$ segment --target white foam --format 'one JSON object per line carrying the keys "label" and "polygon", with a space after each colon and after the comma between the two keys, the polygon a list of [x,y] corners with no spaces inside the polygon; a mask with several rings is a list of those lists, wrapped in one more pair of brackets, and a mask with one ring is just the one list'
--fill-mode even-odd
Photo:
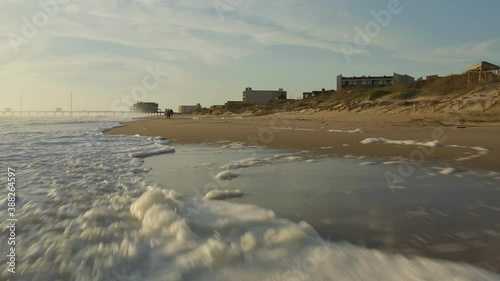
{"label": "white foam", "polygon": [[[119,280],[170,281],[208,280],[271,281],[324,280],[355,281],[374,280],[394,281],[398,280],[500,280],[498,275],[469,265],[418,258],[407,258],[347,244],[326,242],[306,223],[296,223],[277,218],[272,211],[254,206],[185,196],[150,184],[142,177],[142,160],[130,157],[130,153],[153,150],[156,141],[145,137],[115,136],[103,136],[99,130],[115,126],[116,122],[95,121],[86,123],[48,124],[31,126],[11,124],[0,127],[0,145],[4,150],[3,159],[24,173],[19,185],[22,195],[17,215],[24,228],[17,236],[24,246],[18,248],[17,256],[22,257],[16,275],[19,280],[51,281],[56,280],[100,281]],[[256,165],[271,163],[289,163],[288,157],[297,155],[280,155],[276,157],[255,160]],[[0,280],[8,280],[13,277],[7,270],[5,255],[0,257]],[[6,221],[0,221],[0,229],[6,229]]]}
{"label": "white foam", "polygon": [[427,142],[421,142],[413,140],[390,140],[383,138],[368,138],[359,142],[362,144],[392,144],[405,145],[426,146],[433,147],[444,146],[446,145],[436,140]]}
{"label": "white foam", "polygon": [[309,128],[301,128],[295,127],[297,128],[289,127],[272,127],[269,129],[274,130],[287,130],[304,131],[314,131],[317,129]]}
{"label": "white foam", "polygon": [[304,160],[304,157],[296,154],[284,154],[282,155],[274,155],[273,157],[261,158],[247,158],[234,161],[224,165],[220,166],[221,169],[226,170],[231,170],[240,169],[258,166],[273,164],[284,163],[295,162]]}
{"label": "white foam", "polygon": [[299,161],[303,159],[302,157],[298,156],[286,156],[288,157],[284,157],[283,159],[290,162]]}
{"label": "white foam", "polygon": [[488,154],[489,150],[485,148],[481,147],[473,147],[457,145],[448,145],[440,142],[436,140],[427,142],[422,142],[414,140],[390,140],[383,138],[367,138],[359,143],[366,144],[386,144],[409,145],[417,146],[438,147],[464,148],[471,149],[477,152],[476,154],[456,159],[458,162],[465,161],[480,157]]}
{"label": "white foam", "polygon": [[233,172],[228,170],[218,173],[214,178],[216,179],[223,180],[230,180],[239,176],[239,174]]}
{"label": "white foam", "polygon": [[[477,153],[477,154],[459,158],[455,160],[460,162],[462,161],[466,161],[483,156],[488,154],[489,152],[489,150],[485,148],[481,147],[469,147],[472,149],[478,152]],[[450,147],[460,147],[465,148],[464,146],[460,146],[454,145]]]}
{"label": "white foam", "polygon": [[389,185],[391,186],[387,186],[393,191],[398,190],[402,190],[406,189],[406,187],[399,185]]}
{"label": "white foam", "polygon": [[141,158],[158,155],[171,153],[175,153],[175,148],[171,147],[160,147],[162,148],[158,148],[147,151],[142,151],[129,154],[131,155],[129,156],[137,158]]}
{"label": "white foam", "polygon": [[392,161],[386,161],[381,164],[386,165],[391,165],[406,164],[410,163],[409,161],[405,160],[394,160]]}
{"label": "white foam", "polygon": [[244,144],[245,143],[237,142],[229,142],[231,143],[222,146],[222,148],[226,148],[239,149],[247,147],[249,147]]}
{"label": "white foam", "polygon": [[[164,225],[155,229],[167,228],[178,220],[184,221],[189,228],[185,231],[194,235],[184,240],[177,240],[175,249],[183,249],[179,252],[167,252],[159,250],[172,244],[172,237],[158,240],[159,244],[155,245],[155,264],[159,264],[154,276],[163,277],[167,273],[181,280],[223,280],[274,280],[278,281],[299,280],[339,280],[343,281],[374,280],[495,280],[499,277],[492,273],[466,265],[420,258],[408,258],[398,255],[389,255],[376,250],[365,249],[347,244],[334,244],[323,241],[309,224],[302,222],[297,224],[284,220],[278,219],[270,212],[254,206],[235,204],[219,201],[205,201],[201,199],[183,198],[177,216],[171,215],[162,220],[157,219],[159,225]],[[168,192],[147,191],[154,194],[140,197],[160,197]],[[151,201],[147,206],[162,206]],[[161,209],[148,212],[157,214]]]}
{"label": "white foam", "polygon": [[240,197],[244,195],[242,191],[238,190],[212,190],[205,195],[205,198],[213,200],[227,199],[228,198]]}
{"label": "white foam", "polygon": [[314,131],[317,129],[307,128],[294,128],[294,130],[301,131]]}
{"label": "white foam", "polygon": [[357,129],[351,130],[340,130],[336,129],[328,130],[328,132],[343,133],[364,133],[364,131],[358,128]]}
{"label": "white foam", "polygon": [[445,168],[441,169],[439,173],[443,175],[450,175],[456,172],[456,169],[449,167],[447,168]]}

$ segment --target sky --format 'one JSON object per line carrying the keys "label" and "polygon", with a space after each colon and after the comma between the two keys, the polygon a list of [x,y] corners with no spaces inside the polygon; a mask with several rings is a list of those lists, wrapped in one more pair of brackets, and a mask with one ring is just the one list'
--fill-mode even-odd
{"label": "sky", "polygon": [[286,89],[290,98],[300,98],[305,91],[336,88],[336,75],[348,76],[408,74],[416,78],[434,74],[445,75],[463,72],[466,67],[482,60],[500,64],[500,1],[432,0],[210,0],[39,0],[0,0],[0,111],[8,108],[19,110],[21,96],[23,110],[70,110],[73,95],[73,110],[125,110],[136,101],[157,101],[161,108],[177,109],[179,105],[199,103],[206,107],[240,99],[246,86],[255,89]]}

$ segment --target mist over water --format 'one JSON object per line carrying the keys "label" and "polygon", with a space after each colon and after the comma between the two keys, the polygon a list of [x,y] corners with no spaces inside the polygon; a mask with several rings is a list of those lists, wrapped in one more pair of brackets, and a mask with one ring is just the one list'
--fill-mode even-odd
{"label": "mist over water", "polygon": [[[0,157],[2,166],[16,169],[18,232],[16,279],[6,270],[6,243],[1,239],[0,274],[2,280],[114,280],[119,281],[144,280],[500,280],[498,275],[472,266],[420,258],[407,258],[344,243],[330,243],[321,238],[313,227],[306,222],[293,222],[280,218],[272,211],[252,205],[208,200],[197,194],[185,194],[173,184],[160,186],[146,177],[148,170],[142,157],[155,154],[175,153],[175,148],[167,141],[160,138],[136,136],[106,136],[101,131],[120,125],[119,119],[0,119]],[[3,192],[0,198],[0,229],[2,237],[7,237],[6,218],[7,200]],[[286,155],[275,157],[283,161],[299,161]],[[272,171],[274,163],[270,160],[264,164]],[[0,178],[5,183],[7,178],[5,172]]]}

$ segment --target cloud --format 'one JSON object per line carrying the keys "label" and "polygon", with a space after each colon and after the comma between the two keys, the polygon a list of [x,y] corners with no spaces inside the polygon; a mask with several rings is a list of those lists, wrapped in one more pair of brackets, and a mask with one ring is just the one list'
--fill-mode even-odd
{"label": "cloud", "polygon": [[432,53],[437,56],[456,57],[477,57],[498,56],[500,53],[500,38],[495,38],[495,39],[479,42],[470,43],[458,46],[445,47],[436,49]]}
{"label": "cloud", "polygon": [[412,53],[405,52],[394,56],[396,58],[420,63],[431,64],[439,64],[443,65],[450,64],[465,64],[483,60],[490,60],[500,56],[500,38],[478,42],[468,43],[460,45],[448,46],[431,49],[412,50]]}
{"label": "cloud", "polygon": [[[213,6],[208,2],[203,5],[199,3],[190,5],[183,2],[161,2],[156,0],[99,2],[95,0],[91,0],[83,3],[66,5],[44,28],[40,28],[39,35],[43,33],[49,38],[68,37],[107,41],[137,47],[155,49],[168,49],[185,52],[189,52],[203,60],[212,62],[218,58],[238,58],[254,53],[252,47],[256,44],[271,45],[280,44],[319,48],[339,52],[339,48],[333,47],[337,42],[321,34],[321,29],[328,30],[325,26],[323,29],[317,19],[308,23],[312,18],[301,20],[296,16],[306,8],[298,1],[281,1],[277,4],[263,6],[261,1],[248,1],[233,9],[223,22],[218,18]],[[33,14],[44,10],[32,3],[28,7],[13,5],[9,9],[19,16]],[[2,21],[6,29],[20,33],[22,22],[10,21]],[[191,34],[200,31],[206,32],[215,36],[227,36],[222,40],[212,40],[207,36],[201,39]],[[29,44],[37,44],[39,40],[38,36],[29,40]],[[254,42],[244,42],[243,35],[253,38]],[[269,20],[265,15],[273,15]]]}
{"label": "cloud", "polygon": [[[158,92],[179,92],[179,98],[201,99],[195,94],[200,85],[212,87],[217,94],[221,83],[203,74],[208,72],[229,71],[229,75],[235,73],[232,69],[243,66],[254,66],[269,63],[258,60],[268,56],[270,49],[277,51],[290,49],[281,46],[298,46],[300,51],[314,53],[322,63],[326,57],[339,60],[333,65],[338,70],[358,67],[354,64],[346,65],[342,51],[343,42],[352,43],[354,27],[362,27],[369,21],[373,20],[366,5],[347,0],[286,0],[266,1],[262,0],[222,1],[230,6],[222,12],[224,20],[220,19],[213,0],[205,1],[164,0],[98,0],[78,1],[72,0],[56,9],[45,25],[38,27],[35,35],[27,39],[27,43],[20,46],[17,54],[11,46],[8,34],[13,33],[22,35],[26,19],[32,22],[34,16],[47,11],[36,1],[0,1],[0,10],[6,11],[0,19],[0,73],[3,77],[0,93],[27,88],[37,92],[35,83],[44,86],[44,92],[56,91],[58,87],[87,87],[96,90],[100,88],[109,95],[115,95],[119,92],[128,91],[131,81],[140,80],[146,66],[160,64],[168,66],[173,74]],[[400,26],[395,22],[370,42],[369,46],[356,52],[360,54],[360,62],[366,59],[375,60],[410,61],[422,64],[443,64],[462,63],[466,60],[499,56],[498,39],[488,41],[451,46],[441,46],[430,43],[423,48],[421,42],[425,39],[417,38],[408,32],[407,26]],[[247,77],[234,76],[231,82],[235,85],[245,84]],[[252,79],[260,79],[266,72],[244,70],[255,75]],[[232,90],[224,89],[226,96]],[[314,83],[314,78],[309,77],[310,83]]]}

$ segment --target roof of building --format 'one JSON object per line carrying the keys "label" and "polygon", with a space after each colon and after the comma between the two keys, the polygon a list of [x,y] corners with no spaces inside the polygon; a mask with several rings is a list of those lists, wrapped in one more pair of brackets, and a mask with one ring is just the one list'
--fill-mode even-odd
{"label": "roof of building", "polygon": [[365,76],[359,77],[353,76],[355,77],[342,77],[342,80],[357,80],[364,79],[369,80],[376,79],[374,80],[385,79],[392,79],[395,77],[393,76]]}
{"label": "roof of building", "polygon": [[158,105],[158,103],[152,102],[138,102],[133,105]]}
{"label": "roof of building", "polygon": [[471,66],[467,68],[467,71],[485,71],[500,70],[500,66],[484,61],[482,61],[478,63]]}
{"label": "roof of building", "polygon": [[243,92],[249,92],[260,93],[277,92],[287,92],[287,91],[283,89],[273,90],[259,90],[247,89]]}
{"label": "roof of building", "polygon": [[316,91],[304,92],[304,94],[315,94],[328,93],[332,93],[337,91],[333,89],[330,90],[322,90]]}

